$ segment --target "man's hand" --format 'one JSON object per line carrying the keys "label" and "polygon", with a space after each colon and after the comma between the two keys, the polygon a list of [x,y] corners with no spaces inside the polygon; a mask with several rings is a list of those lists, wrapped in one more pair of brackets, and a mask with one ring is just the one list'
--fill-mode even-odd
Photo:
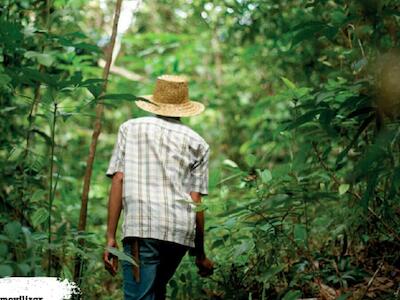
{"label": "man's hand", "polygon": [[[118,258],[110,253],[108,251],[106,247],[106,250],[104,251],[103,258],[105,269],[113,276],[115,276],[117,272],[118,268]],[[108,239],[107,243],[107,247],[111,247],[117,248],[118,247],[116,242],[115,239]]]}
{"label": "man's hand", "polygon": [[214,267],[214,263],[209,259],[206,257],[202,258],[196,258],[196,265],[198,268],[198,274],[203,277],[207,277],[213,274]]}

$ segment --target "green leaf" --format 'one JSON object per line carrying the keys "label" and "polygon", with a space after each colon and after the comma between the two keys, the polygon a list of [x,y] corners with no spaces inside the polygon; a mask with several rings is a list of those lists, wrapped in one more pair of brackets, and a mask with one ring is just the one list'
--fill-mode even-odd
{"label": "green leaf", "polygon": [[22,231],[24,235],[25,239],[26,248],[29,249],[33,246],[32,235],[29,228],[25,227],[22,227]]}
{"label": "green leaf", "polygon": [[67,112],[59,111],[58,114],[59,115],[63,118],[62,119],[64,122],[68,120],[68,118],[69,118],[74,115],[76,115],[75,113],[71,113]]}
{"label": "green leaf", "polygon": [[8,246],[4,243],[0,243],[0,257],[4,258],[4,256],[5,258],[8,252]]}
{"label": "green leaf", "polygon": [[357,116],[368,114],[375,111],[375,108],[368,106],[366,107],[362,107],[355,110],[349,114],[346,118],[348,119],[353,118]]}
{"label": "green leaf", "polygon": [[4,230],[8,237],[10,237],[11,240],[16,240],[21,232],[21,224],[18,222],[16,220],[5,225]]}
{"label": "green leaf", "polygon": [[292,29],[294,33],[292,40],[292,48],[301,42],[307,40],[314,40],[320,36],[324,36],[330,40],[337,34],[339,28],[326,24],[325,22],[315,21],[310,21],[312,22],[307,22],[299,24]]}
{"label": "green leaf", "polygon": [[321,22],[310,22],[306,23],[300,24],[294,28],[294,30],[299,29],[293,36],[292,41],[292,47],[296,46],[296,45],[305,40],[311,39],[315,39],[317,33],[321,31],[324,28],[325,24]]}
{"label": "green leaf", "polygon": [[207,210],[209,208],[203,203],[199,203],[201,204],[196,204],[194,210],[195,212],[199,212]]}
{"label": "green leaf", "polygon": [[341,184],[339,187],[339,195],[343,195],[344,194],[349,190],[350,186],[349,184]]}
{"label": "green leaf", "polygon": [[177,284],[175,280],[173,278],[169,283],[169,285],[173,288],[177,288],[178,285]]}
{"label": "green leaf", "polygon": [[259,280],[261,282],[268,282],[272,278],[283,270],[285,266],[283,265],[279,265],[277,266],[273,266],[267,269],[265,273],[264,271],[262,275],[260,275]]}
{"label": "green leaf", "polygon": [[337,300],[345,300],[353,294],[349,293],[345,293],[347,294],[343,294],[336,299]]}
{"label": "green leaf", "polygon": [[113,255],[117,257],[121,260],[124,261],[128,262],[136,266],[138,266],[137,262],[134,261],[133,257],[132,257],[121,251],[113,247],[108,246],[107,248],[106,246],[106,250]]}
{"label": "green leaf", "polygon": [[212,249],[217,248],[224,245],[224,243],[223,239],[218,239],[214,240],[211,247]]}
{"label": "green leaf", "polygon": [[350,150],[355,144],[362,133],[372,121],[375,117],[376,116],[372,115],[365,119],[358,129],[357,132],[350,143],[338,156],[336,160],[336,165],[340,164],[343,159],[347,154]]}
{"label": "green leaf", "polygon": [[30,266],[28,264],[24,263],[21,263],[17,265],[17,267],[20,272],[22,276],[27,276],[30,270]]}
{"label": "green leaf", "polygon": [[285,130],[291,130],[298,127],[303,124],[312,121],[315,117],[316,115],[322,112],[327,109],[323,108],[325,109],[316,109],[308,112],[299,117],[294,121],[287,126]]}
{"label": "green leaf", "polygon": [[296,241],[302,244],[305,244],[307,236],[307,232],[306,227],[302,224],[295,224],[294,227],[294,237],[295,241]]}
{"label": "green leaf", "polygon": [[10,238],[5,235],[0,234],[0,241],[9,242],[10,240]]}
{"label": "green leaf", "polygon": [[71,271],[70,270],[67,265],[64,265],[62,269],[62,273],[61,278],[65,279],[72,280],[73,276]]}
{"label": "green leaf", "polygon": [[44,132],[37,128],[32,128],[31,131],[33,133],[35,133],[42,137],[45,141],[47,145],[51,145],[52,144],[52,140],[51,137]]}
{"label": "green leaf", "polygon": [[87,86],[87,88],[89,91],[93,96],[93,97],[97,99],[99,96],[102,90],[102,86],[98,84],[90,84],[92,85]]}
{"label": "green leaf", "polygon": [[257,170],[262,182],[263,183],[267,183],[272,180],[272,176],[271,172],[267,169],[266,169],[262,171],[261,170]]}
{"label": "green leaf", "polygon": [[84,87],[89,86],[95,84],[103,84],[104,80],[105,79],[99,78],[90,78],[92,79],[88,79],[80,83],[81,84],[79,85]]}
{"label": "green leaf", "polygon": [[82,42],[80,43],[74,44],[74,47],[85,50],[95,53],[101,53],[101,49],[97,46],[95,45]]}
{"label": "green leaf", "polygon": [[1,265],[0,266],[0,277],[8,277],[12,275],[13,273],[13,269],[8,265],[3,265],[5,264]]}
{"label": "green leaf", "polygon": [[290,291],[286,293],[282,299],[283,300],[297,300],[301,295],[301,291],[295,290],[290,290]]}
{"label": "green leaf", "polygon": [[238,166],[234,161],[227,159],[226,158],[223,162],[223,165],[233,168],[238,168]]}
{"label": "green leaf", "polygon": [[34,212],[32,216],[32,224],[35,226],[37,226],[43,223],[48,219],[49,215],[48,210],[44,208],[40,208]]}
{"label": "green leaf", "polygon": [[0,74],[0,86],[5,86],[9,83],[10,83],[12,79],[9,76],[5,74]]}
{"label": "green leaf", "polygon": [[52,65],[54,62],[54,57],[48,54],[42,54],[37,56],[38,63],[42,64],[43,65],[48,67]]}
{"label": "green leaf", "polygon": [[327,133],[331,135],[335,135],[336,133],[333,129],[331,125],[331,123],[336,114],[333,110],[327,109],[320,113],[319,121],[321,125],[321,126]]}
{"label": "green leaf", "polygon": [[252,154],[248,154],[245,158],[245,160],[249,167],[254,167],[255,164],[257,160],[257,157],[256,156]]}
{"label": "green leaf", "polygon": [[188,199],[189,200],[183,199],[178,200],[176,201],[179,202],[183,204],[185,204],[193,208],[194,211],[197,212],[203,211],[207,209],[208,209],[207,205],[203,203],[197,203],[193,201]]}
{"label": "green leaf", "polygon": [[[11,106],[9,107],[5,107],[1,109],[0,108],[0,113],[3,114],[8,113],[8,112],[16,110],[18,108],[15,106]],[[0,77],[0,83],[2,79],[1,78],[1,74]]]}
{"label": "green leaf", "polygon": [[346,17],[345,13],[341,10],[337,9],[331,13],[331,19],[334,24],[339,26],[343,24],[343,23],[346,19]]}
{"label": "green leaf", "polygon": [[30,201],[33,202],[38,202],[45,201],[45,196],[47,192],[48,191],[42,190],[36,190],[31,197]]}
{"label": "green leaf", "polygon": [[282,80],[286,86],[290,89],[294,90],[296,89],[296,85],[293,82],[288,79],[284,77],[281,77]]}
{"label": "green leaf", "polygon": [[54,57],[47,53],[42,53],[34,51],[28,51],[23,55],[27,58],[32,58],[36,59],[39,64],[49,67],[50,66],[54,63]]}
{"label": "green leaf", "polygon": [[141,100],[139,101],[149,102],[149,103],[151,102],[147,99],[139,96],[137,96],[135,100],[137,101]]}

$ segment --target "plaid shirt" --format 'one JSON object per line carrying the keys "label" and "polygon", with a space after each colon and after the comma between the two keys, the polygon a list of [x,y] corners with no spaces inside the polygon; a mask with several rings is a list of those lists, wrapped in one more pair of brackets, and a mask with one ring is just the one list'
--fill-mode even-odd
{"label": "plaid shirt", "polygon": [[209,146],[202,137],[176,119],[156,116],[131,119],[120,126],[118,136],[106,174],[110,177],[116,172],[124,172],[123,195],[123,207],[124,213],[123,236],[160,239],[194,247],[195,225],[195,213],[190,195],[191,191],[200,193],[204,195],[208,194],[208,168]]}

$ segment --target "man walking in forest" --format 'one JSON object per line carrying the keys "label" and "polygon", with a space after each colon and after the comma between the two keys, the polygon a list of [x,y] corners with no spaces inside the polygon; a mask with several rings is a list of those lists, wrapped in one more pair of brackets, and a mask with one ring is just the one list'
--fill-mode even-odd
{"label": "man walking in forest", "polygon": [[[181,123],[180,118],[197,115],[205,109],[203,104],[188,99],[188,81],[182,76],[165,75],[158,78],[153,95],[143,96],[145,101],[135,101],[138,107],[156,115],[129,120],[120,126],[118,136],[106,175],[112,178],[108,210],[107,246],[116,247],[116,230],[122,207],[124,211],[123,236],[123,247],[125,252],[133,256],[138,262],[138,267],[123,261],[123,282],[125,299],[165,299],[166,286],[188,249],[196,256],[196,264],[202,277],[213,273],[213,264],[206,256],[204,249],[204,212],[195,212],[193,205],[201,203],[201,195],[208,195],[208,170],[209,146],[200,135]],[[103,257],[106,269],[114,276],[117,271],[117,258],[106,250]]]}

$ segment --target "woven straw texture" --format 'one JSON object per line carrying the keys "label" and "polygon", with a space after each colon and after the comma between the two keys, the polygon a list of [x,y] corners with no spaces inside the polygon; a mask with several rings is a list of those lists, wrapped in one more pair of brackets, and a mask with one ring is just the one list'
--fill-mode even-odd
{"label": "woven straw texture", "polygon": [[140,97],[150,101],[148,102],[139,100],[135,102],[138,107],[146,111],[160,115],[166,116],[185,117],[197,115],[204,111],[205,108],[203,104],[189,99],[188,83],[186,78],[182,76],[164,75],[157,78],[157,80],[153,95],[145,95]]}

